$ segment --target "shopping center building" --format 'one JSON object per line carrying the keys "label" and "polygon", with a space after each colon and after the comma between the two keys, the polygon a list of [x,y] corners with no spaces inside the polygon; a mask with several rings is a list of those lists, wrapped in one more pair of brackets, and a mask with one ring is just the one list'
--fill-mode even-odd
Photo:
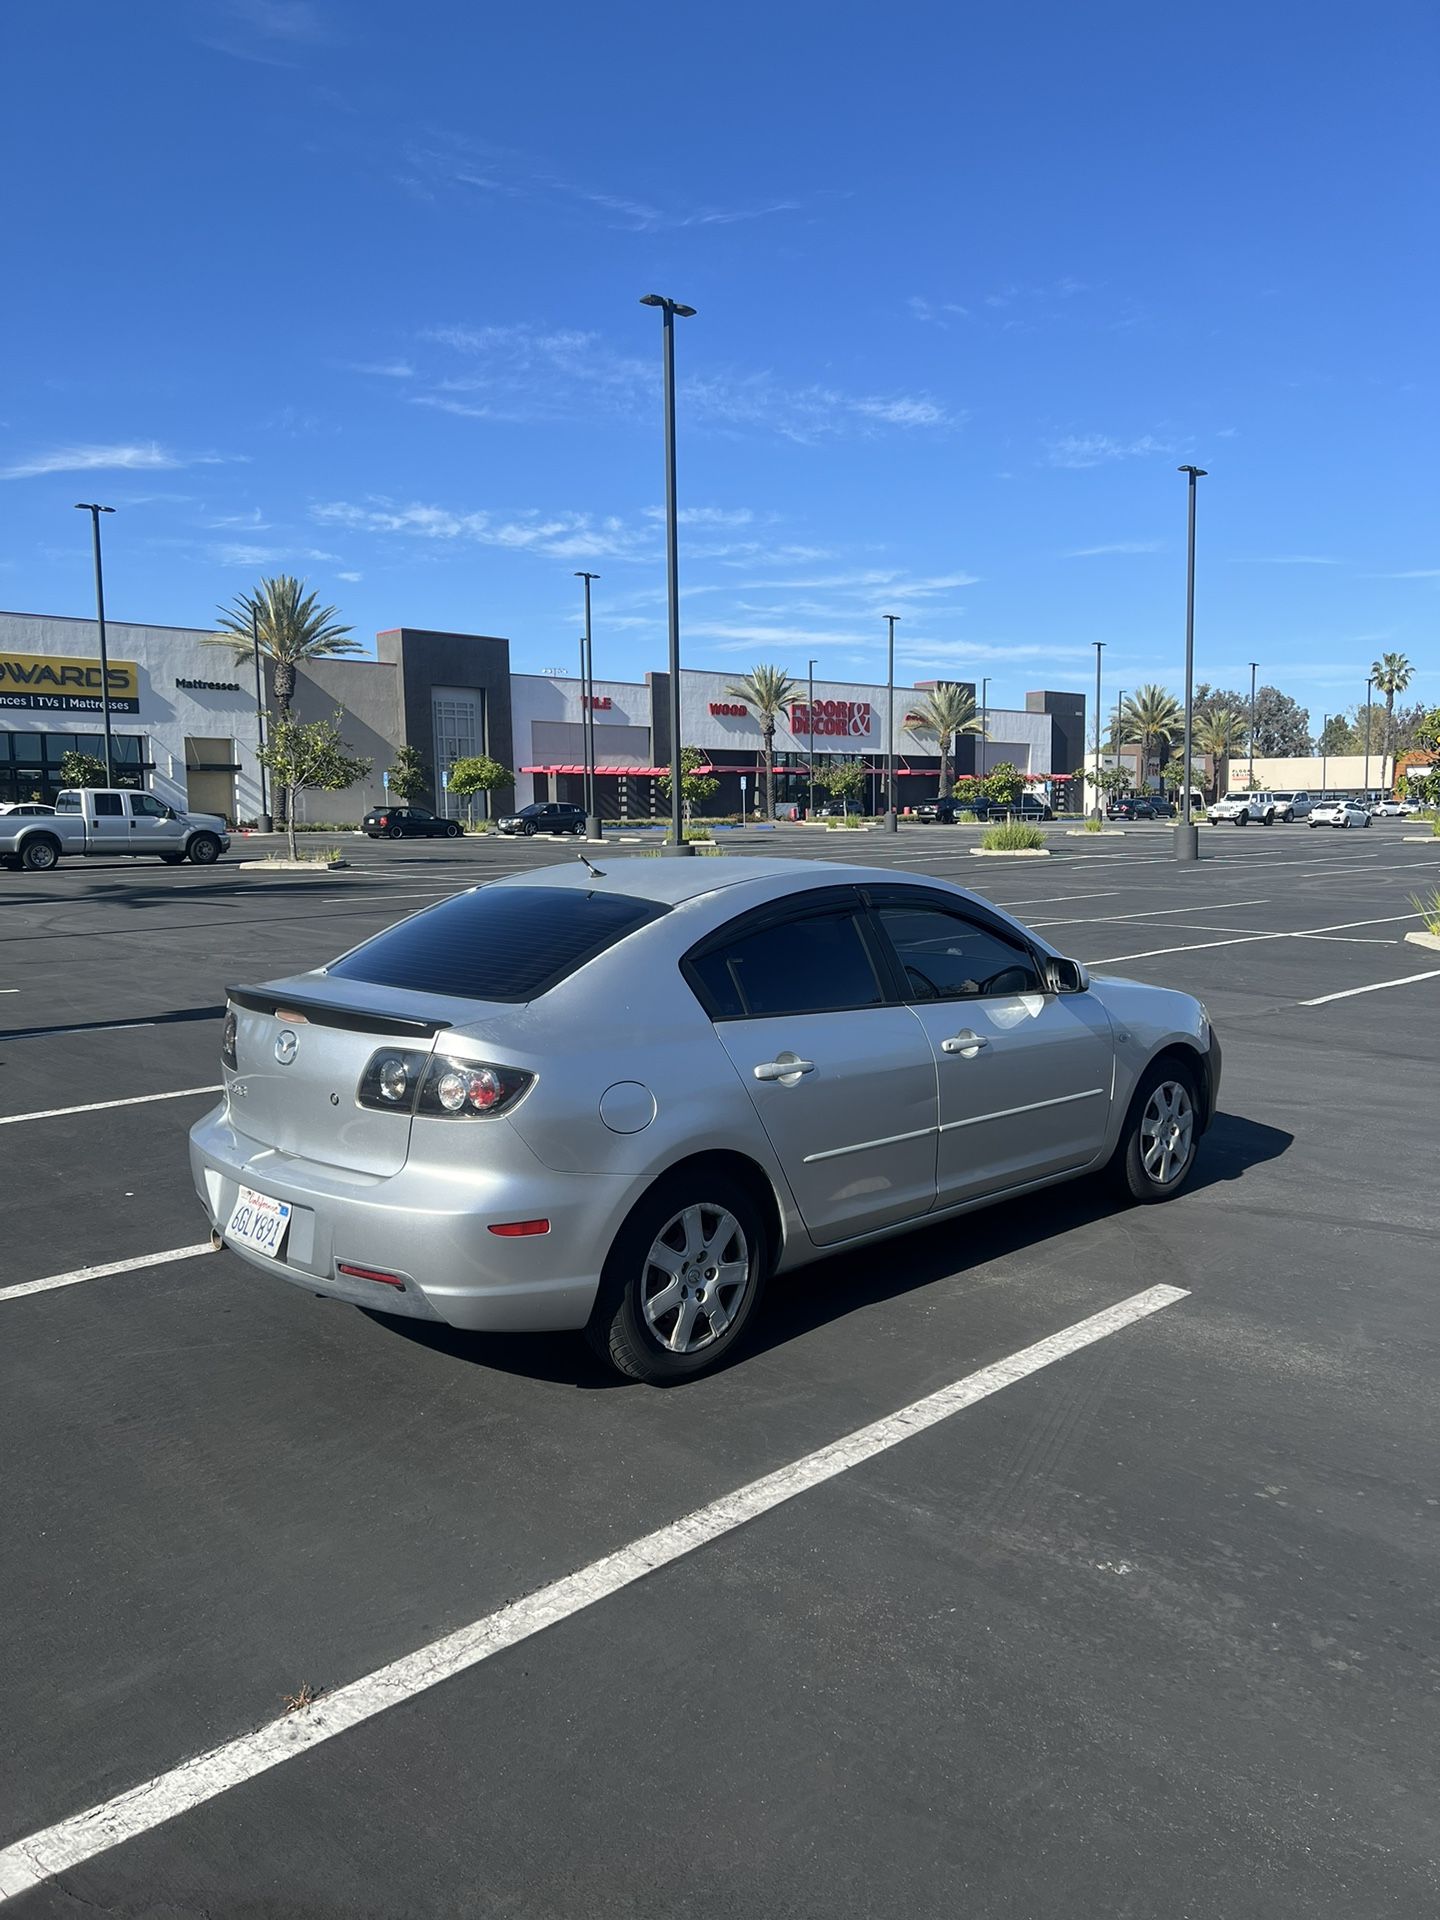
{"label": "shopping center building", "polygon": [[[350,824],[384,796],[383,774],[401,745],[415,746],[439,787],[430,796],[439,811],[448,807],[442,776],[458,758],[485,753],[516,772],[515,790],[491,796],[492,812],[537,799],[583,799],[585,706],[579,677],[511,673],[508,639],[401,627],[376,635],[376,658],[336,658],[311,663],[298,671],[293,709],[303,720],[338,716],[347,747],[372,763],[368,776],[343,793],[305,796],[308,818]],[[171,804],[249,822],[262,812],[254,667],[201,631],[110,621],[106,633],[116,782],[144,786]],[[101,707],[97,630],[93,620],[0,611],[0,800],[53,799],[65,750],[100,753]],[[776,724],[776,802],[806,804],[811,775],[842,759],[865,768],[867,809],[882,807],[889,710],[884,686],[822,679],[798,681]],[[655,671],[640,681],[596,680],[591,694],[599,811],[608,818],[647,818],[668,811],[656,783],[670,758],[669,676]],[[1029,692],[1024,710],[985,709],[986,737],[959,739],[952,766],[961,780],[1009,761],[1034,788],[1048,793],[1084,761],[1085,701],[1077,692]],[[760,720],[735,686],[741,675],[686,669],[681,683],[681,744],[699,749],[719,784],[707,812],[752,812],[759,802],[763,748]],[[895,689],[894,745],[900,807],[935,796],[939,777],[938,740],[906,723],[924,688]]]}

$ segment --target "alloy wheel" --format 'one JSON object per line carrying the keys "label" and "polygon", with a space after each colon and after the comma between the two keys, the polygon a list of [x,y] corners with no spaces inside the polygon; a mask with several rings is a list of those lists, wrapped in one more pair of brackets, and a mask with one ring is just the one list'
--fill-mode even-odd
{"label": "alloy wheel", "polygon": [[1164,1080],[1154,1088],[1146,1105],[1140,1124],[1141,1159],[1147,1175],[1159,1186],[1168,1186],[1184,1175],[1193,1149],[1195,1112],[1190,1089],[1179,1080]]}
{"label": "alloy wheel", "polygon": [[716,1343],[738,1314],[751,1284],[752,1263],[746,1235],[735,1215],[722,1206],[701,1202],[687,1206],[670,1218],[655,1238],[645,1259],[640,1292],[645,1323],[653,1337],[670,1353],[692,1354]]}

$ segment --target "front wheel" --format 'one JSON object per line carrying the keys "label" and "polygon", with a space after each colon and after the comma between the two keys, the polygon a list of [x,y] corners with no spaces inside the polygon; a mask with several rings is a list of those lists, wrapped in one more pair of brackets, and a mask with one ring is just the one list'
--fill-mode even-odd
{"label": "front wheel", "polygon": [[189,858],[194,864],[203,865],[213,864],[217,860],[221,850],[219,840],[212,834],[202,833],[194,836],[186,850]]}
{"label": "front wheel", "polygon": [[536,830],[535,825],[533,821],[527,821],[524,826],[523,832],[525,837],[533,837]]}
{"label": "front wheel", "polygon": [[661,1182],[642,1199],[618,1234],[606,1263],[586,1336],[596,1354],[625,1376],[657,1386],[674,1384],[711,1370],[734,1347],[755,1307],[768,1273],[770,1257],[764,1225],[750,1191],[726,1174],[697,1172]]}
{"label": "front wheel", "polygon": [[1246,827],[1249,823],[1249,817],[1247,813],[1243,813],[1236,817],[1235,824],[1239,827]]}
{"label": "front wheel", "polygon": [[164,853],[159,856],[162,863],[174,865],[183,863],[185,857],[182,853]]}
{"label": "front wheel", "polygon": [[445,828],[445,837],[453,839],[460,836],[461,832],[461,828],[458,822],[451,821]]}
{"label": "front wheel", "polygon": [[1143,1078],[1130,1107],[1115,1164],[1121,1183],[1132,1199],[1145,1205],[1172,1199],[1184,1185],[1192,1169],[1198,1145],[1199,1105],[1195,1079],[1186,1067],[1168,1061],[1151,1068]]}

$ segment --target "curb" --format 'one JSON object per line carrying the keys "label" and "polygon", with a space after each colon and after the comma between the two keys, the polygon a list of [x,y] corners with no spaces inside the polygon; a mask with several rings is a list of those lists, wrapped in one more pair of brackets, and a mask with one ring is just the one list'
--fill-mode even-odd
{"label": "curb", "polygon": [[1092,833],[1089,829],[1081,828],[1065,829],[1065,837],[1081,837],[1085,838],[1106,837],[1125,837],[1125,830],[1119,829],[1102,828],[1098,833]]}
{"label": "curb", "polygon": [[244,860],[237,863],[238,870],[256,872],[284,872],[316,875],[349,868],[350,864],[346,859],[331,862],[267,859],[263,860]]}
{"label": "curb", "polygon": [[1404,938],[1406,942],[1422,947],[1432,951],[1440,952],[1440,936],[1423,931],[1413,930],[1405,934]]}
{"label": "curb", "polygon": [[969,852],[972,857],[1020,858],[1051,857],[1049,848],[1000,849],[971,848]]}
{"label": "curb", "polygon": [[1428,834],[1422,835],[1407,834],[1402,837],[1403,842],[1411,844],[1433,844],[1440,845],[1440,836]]}

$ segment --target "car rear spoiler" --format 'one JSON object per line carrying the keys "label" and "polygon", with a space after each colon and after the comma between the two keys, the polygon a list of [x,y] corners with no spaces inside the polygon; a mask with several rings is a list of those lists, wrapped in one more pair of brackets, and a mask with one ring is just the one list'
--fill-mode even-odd
{"label": "car rear spoiler", "polygon": [[281,994],[270,988],[230,986],[226,989],[228,1001],[235,1006],[289,1020],[296,1024],[313,1024],[349,1030],[430,1039],[453,1025],[452,1021],[399,1015],[338,1005],[291,994]]}

